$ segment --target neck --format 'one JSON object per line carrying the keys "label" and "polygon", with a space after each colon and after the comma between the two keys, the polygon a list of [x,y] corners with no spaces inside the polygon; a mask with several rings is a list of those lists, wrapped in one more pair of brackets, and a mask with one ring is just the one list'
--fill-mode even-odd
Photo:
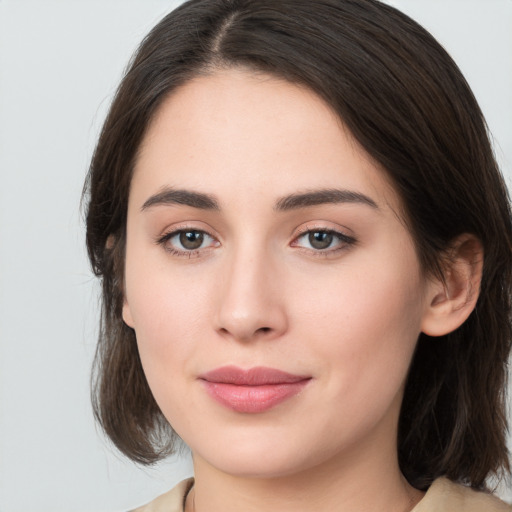
{"label": "neck", "polygon": [[346,453],[342,460],[335,458],[329,459],[314,467],[291,475],[264,477],[244,477],[228,474],[218,470],[199,457],[194,456],[194,464],[196,483],[187,499],[186,512],[259,512],[263,511],[298,512],[331,512],[343,510],[345,512],[410,512],[424,494],[410,486],[400,472],[396,455],[396,446],[377,460],[374,452],[363,458],[360,451],[353,457]]}

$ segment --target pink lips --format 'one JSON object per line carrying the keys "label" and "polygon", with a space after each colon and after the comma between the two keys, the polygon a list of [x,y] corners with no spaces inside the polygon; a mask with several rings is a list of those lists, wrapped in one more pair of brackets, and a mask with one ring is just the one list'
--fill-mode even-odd
{"label": "pink lips", "polygon": [[214,370],[200,376],[209,395],[223,405],[237,412],[246,413],[259,413],[267,410],[298,394],[310,381],[312,377],[294,375],[275,369],[263,367],[257,367],[246,370],[232,366],[226,366]]}

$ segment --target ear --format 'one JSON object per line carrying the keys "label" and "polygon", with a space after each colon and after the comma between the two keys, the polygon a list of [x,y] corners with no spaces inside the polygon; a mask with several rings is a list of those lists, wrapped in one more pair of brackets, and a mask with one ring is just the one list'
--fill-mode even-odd
{"label": "ear", "polygon": [[[123,290],[124,297],[123,301],[122,314],[122,318],[125,324],[132,328],[134,328],[133,318],[131,314],[131,310],[127,301],[126,296]],[[116,245],[117,239],[114,234],[110,234],[107,238],[105,244],[105,249],[110,252],[116,250]],[[113,257],[115,262],[115,255],[110,257]]]}
{"label": "ear", "polygon": [[443,279],[434,278],[429,285],[426,308],[422,321],[422,332],[430,336],[440,336],[450,333],[462,325],[474,309],[479,295],[481,282],[484,256],[482,244],[478,238],[470,234],[463,234],[456,238],[447,254],[443,271]]}
{"label": "ear", "polygon": [[129,327],[134,328],[134,324],[132,315],[130,307],[125,297],[122,310],[122,318],[125,324],[127,324]]}

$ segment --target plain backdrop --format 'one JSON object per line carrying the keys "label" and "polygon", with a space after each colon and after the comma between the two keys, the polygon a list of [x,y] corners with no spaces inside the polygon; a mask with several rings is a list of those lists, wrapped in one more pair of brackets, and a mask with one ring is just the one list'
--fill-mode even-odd
{"label": "plain backdrop", "polygon": [[[84,247],[84,231],[79,206],[82,185],[94,144],[114,91],[130,55],[146,32],[179,2],[157,0],[0,0],[0,512],[118,512],[144,503],[192,472],[187,458],[170,461],[154,469],[141,469],[119,456],[94,425],[89,402],[89,373],[96,338],[98,288],[88,267]],[[427,27],[443,44],[459,64],[477,96],[494,137],[497,156],[510,185],[512,178],[512,0],[396,0],[390,1]],[[502,488],[502,496],[512,499],[510,489]]]}

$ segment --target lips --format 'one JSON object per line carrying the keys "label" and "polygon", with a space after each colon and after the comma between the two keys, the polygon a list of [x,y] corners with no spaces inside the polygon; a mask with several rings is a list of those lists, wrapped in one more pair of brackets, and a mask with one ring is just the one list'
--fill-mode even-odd
{"label": "lips", "polygon": [[225,366],[206,373],[199,377],[209,395],[215,400],[226,407],[240,413],[260,413],[270,409],[300,393],[311,380],[311,376],[295,375],[275,369],[263,367],[257,367],[246,370],[233,366]]}

